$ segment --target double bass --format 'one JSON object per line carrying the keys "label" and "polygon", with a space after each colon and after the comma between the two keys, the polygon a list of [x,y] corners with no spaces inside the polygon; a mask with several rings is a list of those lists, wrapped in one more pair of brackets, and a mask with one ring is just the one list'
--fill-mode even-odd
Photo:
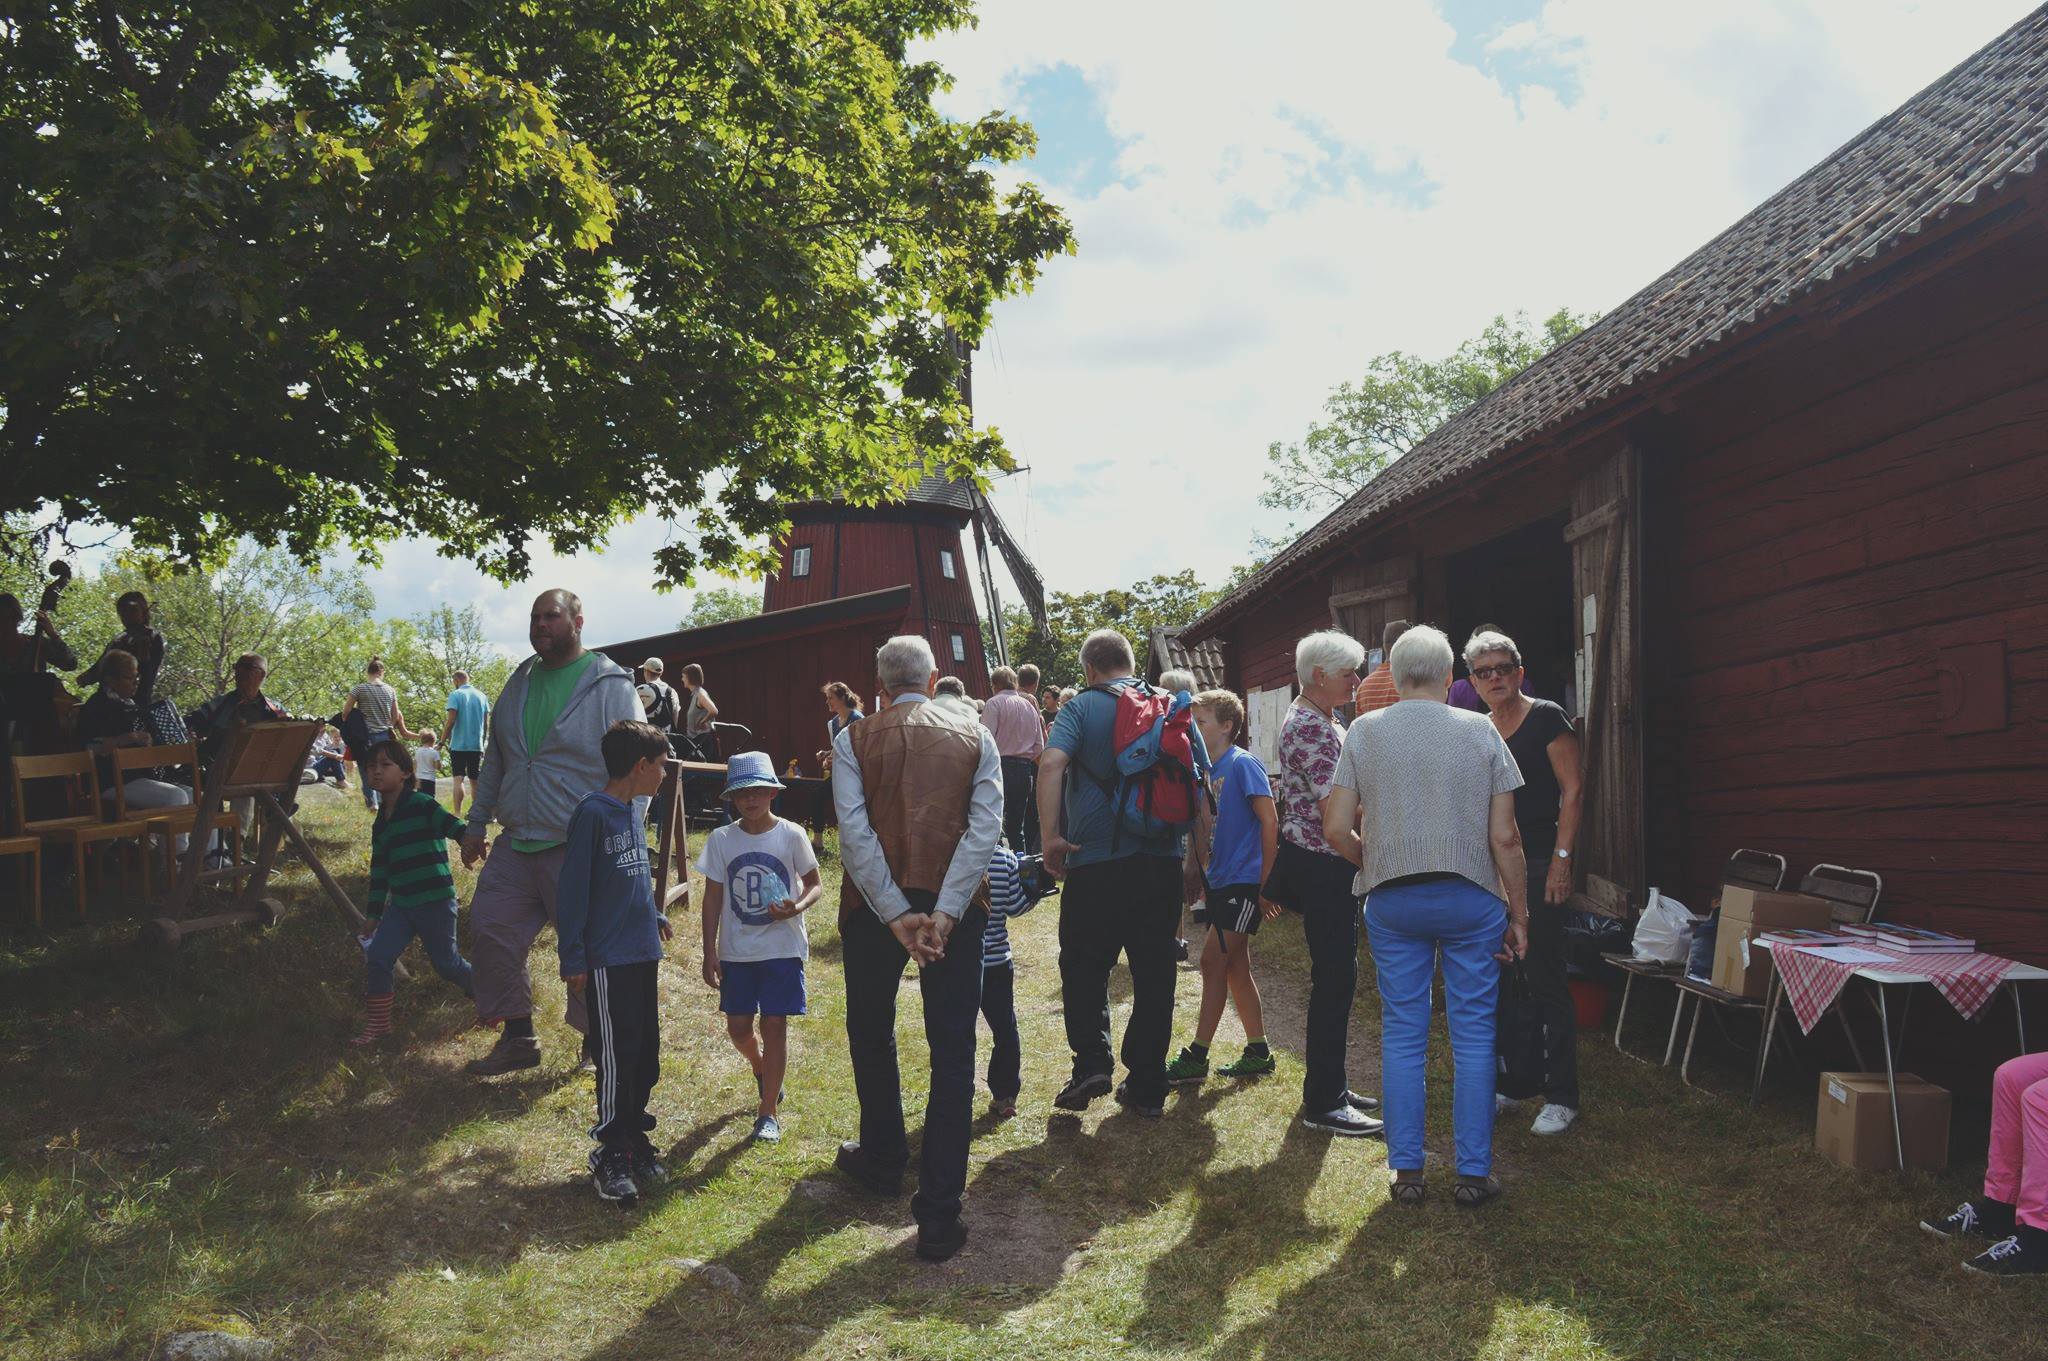
{"label": "double bass", "polygon": [[[0,688],[0,719],[11,719],[26,750],[37,752],[61,749],[75,720],[75,711],[80,702],[55,675],[44,671],[46,632],[37,624],[26,670],[4,676],[4,688]],[[69,563],[60,559],[49,564],[50,581],[45,585],[35,612],[38,618],[54,611],[73,574]]]}

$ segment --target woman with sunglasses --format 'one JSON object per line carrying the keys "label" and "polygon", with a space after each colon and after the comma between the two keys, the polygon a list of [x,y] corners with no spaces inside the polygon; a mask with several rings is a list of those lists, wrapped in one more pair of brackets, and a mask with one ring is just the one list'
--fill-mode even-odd
{"label": "woman with sunglasses", "polygon": [[[1565,711],[1555,703],[1525,694],[1523,661],[1514,640],[1497,630],[1482,629],[1472,635],[1463,649],[1469,677],[1521,771],[1525,782],[1514,794],[1516,819],[1528,867],[1529,928],[1525,971],[1543,1020],[1547,1056],[1545,1102],[1531,1129],[1539,1136],[1567,1131],[1579,1113],[1575,1007],[1567,984],[1565,952],[1565,902],[1573,888],[1571,859],[1580,821],[1582,790],[1581,745]],[[1506,1097],[1496,1097],[1500,1108],[1511,1104]]]}

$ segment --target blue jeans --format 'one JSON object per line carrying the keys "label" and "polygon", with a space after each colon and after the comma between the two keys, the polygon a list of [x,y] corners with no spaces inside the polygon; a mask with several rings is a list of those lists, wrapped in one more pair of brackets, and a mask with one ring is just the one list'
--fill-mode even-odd
{"label": "blue jeans", "polygon": [[[363,772],[363,763],[359,763],[360,792],[366,807],[374,810],[378,808],[380,803],[379,795],[371,788],[367,779]],[[362,750],[366,758],[370,749],[382,742],[390,740],[393,736],[392,731],[387,729],[371,729],[368,735],[367,743]]]}
{"label": "blue jeans", "polygon": [[1424,1167],[1425,1071],[1433,977],[1440,956],[1446,987],[1446,1012],[1454,1064],[1453,1117],[1457,1173],[1483,1177],[1491,1171],[1494,1116],[1496,1013],[1500,966],[1492,956],[1501,948],[1508,920],[1502,900],[1461,877],[1380,887],[1366,897],[1366,922],[1382,1000],[1382,1094],[1389,1167],[1412,1172]]}
{"label": "blue jeans", "polygon": [[424,908],[387,907],[366,949],[367,965],[367,996],[386,996],[394,991],[393,966],[416,935],[420,938],[438,974],[458,986],[467,994],[473,994],[472,967],[459,953],[456,928],[457,906],[453,899],[443,904]]}

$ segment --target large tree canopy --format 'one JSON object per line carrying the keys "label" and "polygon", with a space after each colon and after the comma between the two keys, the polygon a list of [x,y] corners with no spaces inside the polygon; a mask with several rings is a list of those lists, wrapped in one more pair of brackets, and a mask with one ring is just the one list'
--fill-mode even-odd
{"label": "large tree canopy", "polygon": [[957,474],[1008,463],[997,436],[973,431],[953,379],[997,298],[1031,284],[1042,261],[1072,245],[1065,217],[1029,184],[1001,194],[989,167],[1029,152],[1030,128],[1000,114],[961,124],[934,110],[944,73],[907,55],[913,41],[969,21],[967,0],[208,0],[43,0],[0,16],[0,511],[56,506],[64,519],[126,527],[142,546],[219,561],[243,534],[311,558],[334,546],[421,535],[503,577],[523,574],[531,534],[574,552],[632,513],[683,520],[690,529],[656,555],[663,579],[684,581],[696,565],[754,567],[746,546],[779,523],[778,498],[833,490],[866,500],[915,479],[918,460]]}

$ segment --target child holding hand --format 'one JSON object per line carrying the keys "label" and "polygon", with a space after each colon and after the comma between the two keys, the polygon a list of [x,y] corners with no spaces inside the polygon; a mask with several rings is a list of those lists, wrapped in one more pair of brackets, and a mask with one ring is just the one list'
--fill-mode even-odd
{"label": "child holding hand", "polygon": [[784,788],[766,752],[741,752],[729,759],[723,797],[731,801],[740,817],[710,833],[696,867],[703,879],[704,980],[719,992],[729,1038],[754,1071],[760,1104],[751,1137],[770,1144],[780,1139],[779,1107],[787,1064],[787,1021],[807,1013],[804,968],[809,946],[803,914],[820,899],[823,889],[816,859],[804,828],[773,814],[774,794]]}
{"label": "child holding hand", "polygon": [[374,745],[365,755],[361,770],[368,787],[381,797],[373,826],[367,921],[360,938],[366,957],[367,1021],[352,1043],[359,1046],[371,1045],[390,1033],[396,962],[415,936],[420,937],[439,976],[472,993],[472,968],[457,946],[457,905],[447,841],[461,838],[465,825],[416,787],[412,756],[401,741],[389,740]]}

